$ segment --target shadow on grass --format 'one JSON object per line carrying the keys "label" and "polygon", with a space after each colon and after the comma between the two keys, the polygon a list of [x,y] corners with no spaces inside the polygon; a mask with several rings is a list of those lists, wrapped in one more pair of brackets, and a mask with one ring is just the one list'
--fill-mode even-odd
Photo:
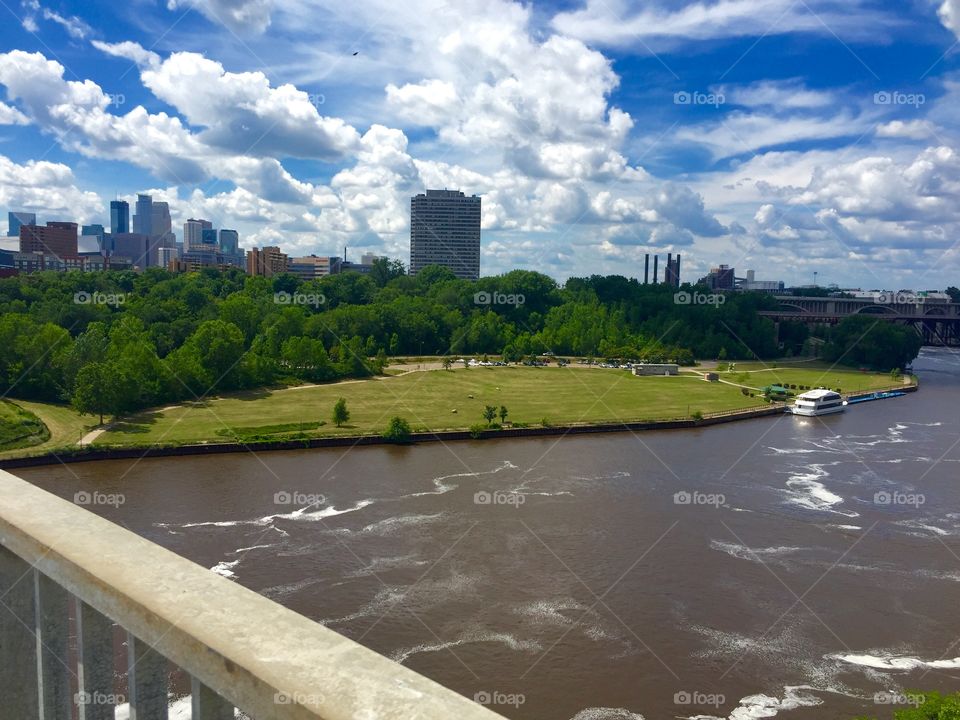
{"label": "shadow on grass", "polygon": [[150,426],[156,423],[161,414],[160,410],[142,412],[135,415],[116,420],[111,424],[110,431],[129,434],[144,434],[150,431]]}

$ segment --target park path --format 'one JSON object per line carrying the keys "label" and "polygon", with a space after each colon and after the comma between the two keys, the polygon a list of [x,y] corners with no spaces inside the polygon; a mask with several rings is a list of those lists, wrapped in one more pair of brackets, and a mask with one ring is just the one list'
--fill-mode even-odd
{"label": "park path", "polygon": [[81,446],[90,444],[102,434],[107,431],[111,427],[108,425],[93,430],[84,435],[79,442],[80,447]]}

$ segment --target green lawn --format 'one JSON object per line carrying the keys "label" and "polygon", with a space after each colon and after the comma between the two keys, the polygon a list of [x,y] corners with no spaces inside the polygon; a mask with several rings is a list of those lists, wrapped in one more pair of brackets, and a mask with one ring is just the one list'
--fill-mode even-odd
{"label": "green lawn", "polygon": [[[626,371],[608,369],[503,367],[435,370],[381,379],[257,392],[213,399],[204,403],[140,413],[98,438],[95,444],[168,443],[222,440],[225,428],[241,428],[246,433],[255,433],[255,427],[326,421],[322,427],[304,430],[313,437],[381,433],[393,415],[404,416],[415,430],[464,429],[481,422],[484,405],[507,406],[510,421],[539,425],[545,417],[552,424],[607,421],[632,421],[689,417],[694,412],[708,413],[762,405],[762,400],[745,397],[737,387],[706,382],[694,376],[637,378]],[[330,420],[333,406],[339,396],[346,398],[351,417],[345,427],[337,428]]]}
{"label": "green lawn", "polygon": [[[704,414],[762,406],[761,398],[744,396],[740,388],[723,383],[708,383],[692,372],[676,377],[635,377],[626,371],[573,366],[565,368],[501,367],[422,371],[376,379],[240,393],[199,402],[155,409],[131,415],[95,440],[93,445],[136,446],[228,441],[234,437],[253,440],[381,434],[394,414],[406,418],[415,431],[465,429],[484,422],[481,414],[485,405],[508,407],[508,421],[539,427],[544,419],[555,425],[690,418],[696,411]],[[891,378],[886,374],[868,374],[845,368],[831,370],[826,363],[792,363],[766,369],[760,363],[737,363],[736,371],[719,373],[723,380],[759,388],[772,383],[840,387],[845,393],[890,386]],[[76,446],[80,437],[96,425],[95,418],[82,417],[69,407],[17,400],[16,404],[39,417],[50,431],[49,439],[32,447],[1,451],[0,458],[48,452]],[[333,405],[340,396],[346,398],[351,420],[338,429],[331,420]]]}
{"label": "green lawn", "polygon": [[8,401],[0,401],[0,450],[6,450],[37,445],[49,439],[49,432],[43,423],[35,414]]}
{"label": "green lawn", "polygon": [[842,366],[836,366],[820,361],[790,363],[778,362],[774,368],[774,363],[736,362],[734,371],[720,371],[720,379],[757,388],[773,384],[788,385],[792,384],[814,387],[824,386],[833,389],[839,388],[845,393],[873,390],[890,387],[898,384],[886,373],[868,373]]}
{"label": "green lawn", "polygon": [[49,431],[49,438],[43,442],[28,447],[0,452],[0,458],[41,454],[76,445],[83,434],[96,424],[96,419],[91,417],[83,417],[69,406],[21,400],[13,400],[12,403],[39,418]]}

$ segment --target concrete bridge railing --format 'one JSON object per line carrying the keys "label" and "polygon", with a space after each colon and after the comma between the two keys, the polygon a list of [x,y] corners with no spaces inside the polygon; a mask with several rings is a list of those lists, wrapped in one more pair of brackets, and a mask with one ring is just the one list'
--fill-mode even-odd
{"label": "concrete bridge railing", "polygon": [[[21,720],[113,720],[116,704],[129,701],[130,720],[165,720],[168,715],[168,670],[171,662],[192,677],[192,720],[228,720],[239,710],[255,720],[387,720],[432,719],[495,720],[500,716],[458,694],[326,628],[67,501],[0,470],[0,717]],[[125,633],[127,647],[126,696],[119,697],[116,688],[114,623]]]}

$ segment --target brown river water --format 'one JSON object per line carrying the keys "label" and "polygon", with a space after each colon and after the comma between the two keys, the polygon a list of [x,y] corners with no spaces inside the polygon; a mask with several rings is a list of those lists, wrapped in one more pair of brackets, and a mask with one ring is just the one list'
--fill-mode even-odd
{"label": "brown river water", "polygon": [[528,720],[625,720],[637,718],[848,718],[865,713],[890,718],[894,706],[914,700],[906,689],[960,691],[960,361],[952,351],[925,350],[916,363],[922,390],[904,397],[854,405],[841,415],[803,419],[785,415],[693,430],[265,453],[100,462],[19,470],[17,474],[66,498],[80,492],[124,495],[122,506],[94,506],[96,512],[512,718]]}

